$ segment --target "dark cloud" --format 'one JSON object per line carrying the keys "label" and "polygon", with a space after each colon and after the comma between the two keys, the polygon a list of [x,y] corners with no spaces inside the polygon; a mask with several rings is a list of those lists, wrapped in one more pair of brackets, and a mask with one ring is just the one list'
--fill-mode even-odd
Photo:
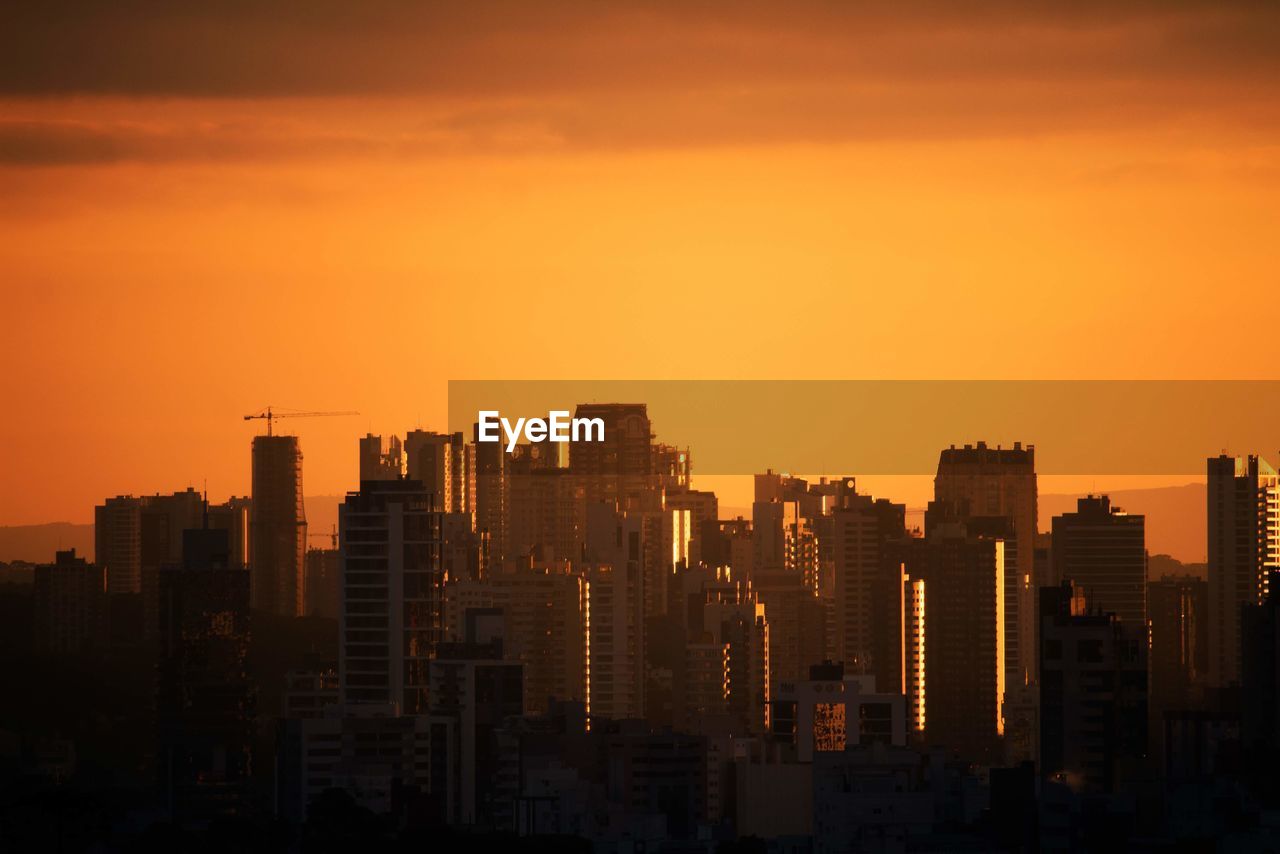
{"label": "dark cloud", "polygon": [[382,0],[189,3],[127,0],[113,4],[82,2],[11,4],[0,15],[0,96],[11,104],[69,97],[66,115],[75,117],[77,96],[254,102],[268,99],[379,98],[430,106],[430,117],[373,129],[355,116],[284,128],[258,116],[243,123],[59,121],[0,113],[0,163],[30,165],[138,160],[269,157],[350,153],[397,155],[431,152],[682,147],[699,145],[1004,136],[1217,124],[1269,135],[1280,122],[1276,85],[1280,76],[1280,3],[1122,0],[1061,4],[995,3],[681,2],[468,2],[428,4]]}
{"label": "dark cloud", "polygon": [[776,83],[815,78],[900,79],[963,77],[1005,78],[1272,77],[1280,67],[1280,3],[1124,0],[1059,4],[997,3],[705,2],[587,2],[583,0],[431,3],[418,2],[302,0],[173,3],[169,0],[123,0],[115,3],[81,2],[14,3],[0,16],[0,91],[11,95],[84,93],[222,96],[412,93],[443,95],[527,95],[609,88],[679,88]]}

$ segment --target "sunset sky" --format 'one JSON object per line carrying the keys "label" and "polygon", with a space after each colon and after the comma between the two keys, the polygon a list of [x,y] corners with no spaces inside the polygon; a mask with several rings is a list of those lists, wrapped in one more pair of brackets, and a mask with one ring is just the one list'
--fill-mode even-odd
{"label": "sunset sky", "polygon": [[357,434],[445,428],[446,381],[467,378],[1276,378],[1280,192],[1280,4],[1211,2],[1033,4],[661,3],[286,3],[32,3],[0,12],[0,498],[0,525],[89,520],[103,496],[207,485],[214,500],[249,491],[249,439],[260,427],[240,417],[265,406],[360,411],[360,417],[300,421],[308,494],[337,494],[355,485]]}

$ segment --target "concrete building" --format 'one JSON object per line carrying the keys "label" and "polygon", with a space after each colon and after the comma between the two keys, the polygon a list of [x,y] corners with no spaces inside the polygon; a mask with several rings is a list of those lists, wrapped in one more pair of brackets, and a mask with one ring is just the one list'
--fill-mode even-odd
{"label": "concrete building", "polygon": [[448,785],[456,775],[456,723],[451,717],[398,716],[392,706],[362,703],[346,706],[335,704],[326,706],[321,714],[283,719],[278,724],[276,756],[276,814],[294,827],[302,824],[313,801],[328,789],[341,789],[349,793],[358,805],[379,814],[400,814],[411,810],[437,821],[451,820],[456,814],[457,791]]}
{"label": "concrete building", "polygon": [[717,496],[713,491],[683,490],[667,490],[664,497],[664,509],[689,511],[690,538],[688,549],[688,566],[699,566],[703,561],[702,544],[703,532],[705,524],[717,522],[719,509]]}
{"label": "concrete building", "polygon": [[140,594],[142,587],[141,556],[142,546],[141,511],[145,499],[132,496],[117,496],[107,499],[95,509],[95,562],[106,570],[108,592],[112,594]]}
{"label": "concrete building", "polygon": [[428,431],[414,430],[407,433],[404,445],[406,456],[406,474],[408,478],[422,482],[427,491],[435,497],[435,509],[455,513],[471,513],[475,510],[474,493],[475,488],[474,453],[475,446],[466,444],[462,432],[444,434]]}
{"label": "concrete building", "polygon": [[396,480],[403,476],[404,469],[404,459],[402,443],[398,437],[394,435],[387,437],[372,434],[368,434],[359,440],[359,482],[374,480]]}
{"label": "concrete building", "polygon": [[646,404],[594,403],[577,405],[574,418],[599,419],[604,423],[604,442],[571,442],[569,454],[569,467],[573,475],[581,480],[587,504],[605,503],[623,510],[655,509],[661,506],[662,494],[659,477],[655,474],[653,435]]}
{"label": "concrete building", "polygon": [[1244,606],[1261,604],[1266,599],[1272,573],[1280,568],[1280,477],[1272,465],[1259,456],[1234,457],[1225,455],[1208,459],[1207,519],[1209,619],[1209,678],[1212,685],[1225,686],[1239,681],[1241,653],[1240,614]]}
{"label": "concrete building", "polygon": [[796,761],[803,763],[813,762],[815,753],[840,752],[849,748],[874,744],[906,746],[908,734],[906,699],[901,693],[877,693],[874,676],[859,674],[845,674],[843,665],[827,662],[810,667],[807,679],[780,685],[776,696],[772,697],[771,734],[775,739],[794,746]]}
{"label": "concrete building", "polygon": [[342,587],[342,568],[341,551],[337,549],[313,549],[306,551],[305,569],[306,615],[335,619],[339,618],[341,611]]}
{"label": "concrete building", "polygon": [[946,748],[951,754],[973,761],[994,761],[1003,729],[1003,704],[1006,692],[1004,642],[1004,540],[970,533],[962,507],[936,500],[928,506],[925,538],[906,538],[886,547],[885,581],[880,598],[884,605],[876,623],[883,667],[877,668],[877,684],[896,686],[906,695],[912,729],[923,729],[929,744]]}
{"label": "concrete building", "polygon": [[582,702],[590,709],[589,685],[588,630],[590,623],[590,597],[588,580],[575,572],[545,567],[530,567],[517,571],[493,575],[482,581],[450,582],[446,588],[446,633],[451,643],[465,640],[467,614],[478,609],[498,609],[502,615],[505,658],[524,664],[524,708],[529,713],[546,714],[553,700]]}
{"label": "concrete building", "polygon": [[35,632],[34,649],[45,655],[78,655],[103,651],[108,635],[108,596],[103,568],[78,557],[75,550],[57,551],[54,563],[35,566],[33,577],[34,611],[32,622]]}
{"label": "concrete building", "polygon": [[367,481],[358,492],[349,492],[339,510],[339,529],[344,591],[340,635],[340,676],[343,704],[373,703],[393,706],[398,714],[412,715],[428,713],[429,662],[444,635],[443,574],[440,563],[442,513],[432,510],[434,500],[418,481],[405,479],[393,481]]}
{"label": "concrete building", "polygon": [[783,683],[801,681],[807,674],[810,666],[822,662],[826,656],[826,611],[816,593],[807,583],[803,573],[795,569],[785,568],[771,571],[757,570],[752,577],[752,586],[759,600],[764,606],[770,629],[770,646],[769,653],[771,694],[776,693],[777,686]]}
{"label": "concrete building", "polygon": [[905,506],[865,495],[848,495],[832,514],[832,540],[834,579],[835,660],[842,661],[849,672],[874,672],[875,616],[881,604],[878,596],[886,541],[903,537],[905,530]]}
{"label": "concrete building", "polygon": [[1088,606],[1087,594],[1065,579],[1060,586],[1041,590],[1040,771],[1043,776],[1083,793],[1112,793],[1120,790],[1139,770],[1147,752],[1147,648],[1144,627],[1131,625]]}
{"label": "concrete building", "polygon": [[507,526],[509,496],[508,457],[501,443],[476,443],[469,446],[473,451],[474,473],[474,528],[477,533],[488,538],[490,563],[499,566],[510,549]]}
{"label": "concrete building", "polygon": [[523,666],[517,661],[504,660],[502,642],[479,642],[475,639],[461,644],[443,644],[438,651],[439,657],[430,662],[430,697],[433,717],[454,720],[456,768],[457,778],[449,785],[457,794],[457,810],[453,820],[462,824],[505,829],[512,828],[514,821],[510,804],[498,797],[494,787],[500,764],[497,731],[508,718],[523,714]]}
{"label": "concrete building", "polygon": [[1117,618],[1138,632],[1146,625],[1146,571],[1145,516],[1127,514],[1112,504],[1106,495],[1078,498],[1076,512],[1054,517],[1052,524],[1052,570],[1055,578],[1071,580],[1075,586],[1081,588],[1092,607],[1115,614]]}
{"label": "concrete building", "polygon": [[253,437],[252,472],[251,574],[253,581],[253,607],[259,610],[281,616],[300,616],[305,614],[305,558],[307,534],[302,482],[302,454],[297,436],[266,435]]}
{"label": "concrete building", "polygon": [[291,671],[286,674],[282,713],[283,718],[311,719],[323,717],[326,708],[339,702],[339,685],[337,672],[333,670],[321,671]]}
{"label": "concrete building", "polygon": [[243,815],[249,808],[255,692],[247,665],[250,640],[250,577],[246,570],[232,568],[227,530],[196,529],[183,532],[182,563],[165,567],[159,574],[159,630],[156,713],[159,747],[157,762],[165,809],[176,823],[199,826],[218,818]]}
{"label": "concrete building", "polygon": [[1208,642],[1208,582],[1194,576],[1166,576],[1148,583],[1147,604],[1150,645],[1150,681],[1149,690],[1153,722],[1160,724],[1163,711],[1199,708],[1202,700],[1201,693],[1206,686],[1209,657]]}
{"label": "concrete building", "polygon": [[935,500],[966,508],[963,514],[973,517],[1000,517],[1007,520],[1010,530],[1004,535],[1006,564],[1004,577],[1006,682],[1010,685],[1026,684],[1034,680],[1037,660],[1035,590],[1047,580],[1034,577],[1034,555],[1037,530],[1038,497],[1034,446],[1016,442],[1012,448],[990,447],[984,441],[961,447],[952,446],[941,452],[935,479]]}
{"label": "concrete building", "polygon": [[644,626],[639,559],[623,562],[619,565],[600,564],[590,565],[585,569],[590,591],[590,621],[588,634],[591,717],[618,720],[643,717],[645,709]]}
{"label": "concrete building", "polygon": [[[149,645],[158,633],[158,577],[161,567],[182,561],[182,531],[202,526],[206,504],[200,493],[190,488],[180,492],[142,496],[119,496],[108,499],[95,509],[95,562],[105,569],[107,588],[119,618],[112,627],[113,633],[143,637]],[[211,509],[210,526],[228,528],[233,562],[241,569],[245,562],[236,560],[244,553],[243,529],[234,528],[235,510],[244,508],[246,499],[233,499],[226,505]],[[133,595],[141,600],[128,600]]]}
{"label": "concrete building", "polygon": [[912,851],[912,841],[930,834],[937,818],[940,784],[937,763],[931,768],[914,750],[877,744],[867,748],[819,754],[813,766],[813,851],[818,854],[853,851]]}

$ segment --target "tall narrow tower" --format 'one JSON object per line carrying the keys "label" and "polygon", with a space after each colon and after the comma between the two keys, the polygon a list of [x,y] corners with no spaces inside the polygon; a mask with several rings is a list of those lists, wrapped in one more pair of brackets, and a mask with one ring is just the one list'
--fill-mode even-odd
{"label": "tall narrow tower", "polygon": [[1241,662],[1241,614],[1243,606],[1260,604],[1266,600],[1271,572],[1280,569],[1280,477],[1267,461],[1257,456],[1243,458],[1224,455],[1208,459],[1207,520],[1207,546],[1209,601],[1209,676],[1212,684],[1222,686],[1239,681]]}
{"label": "tall narrow tower", "polygon": [[255,609],[283,616],[302,616],[305,612],[304,566],[307,536],[302,484],[302,453],[296,436],[267,435],[254,437],[252,449],[252,496],[251,543],[252,598]]}
{"label": "tall narrow tower", "polygon": [[990,447],[984,441],[961,448],[953,446],[941,452],[935,480],[935,500],[952,504],[963,511],[967,525],[985,519],[988,532],[997,520],[1003,520],[1008,529],[1001,536],[1005,544],[1005,575],[1004,582],[1006,657],[1006,683],[1011,689],[1035,680],[1037,667],[1035,590],[1047,580],[1034,578],[1033,560],[1037,527],[1037,480],[1035,469],[1034,446],[1016,442],[1012,448]]}

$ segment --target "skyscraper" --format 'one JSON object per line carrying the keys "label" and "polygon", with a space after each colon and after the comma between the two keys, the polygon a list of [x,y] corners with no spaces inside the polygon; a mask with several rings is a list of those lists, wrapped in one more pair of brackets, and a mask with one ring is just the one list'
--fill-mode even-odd
{"label": "skyscraper", "polygon": [[409,478],[420,481],[426,490],[435,496],[436,509],[450,512],[467,513],[474,511],[474,446],[466,444],[462,432],[448,434],[414,429],[407,434],[404,445],[406,457],[406,473]]}
{"label": "skyscraper", "polygon": [[654,447],[652,429],[645,404],[578,404],[574,418],[599,419],[604,423],[604,442],[580,442],[571,444],[569,462],[572,474],[582,479],[587,504],[602,502],[618,505],[621,509],[640,509],[659,506],[661,491],[655,489]]}
{"label": "skyscraper", "polygon": [[450,581],[446,589],[447,628],[450,641],[464,641],[467,611],[477,608],[501,609],[503,626],[503,652],[506,658],[520,661],[524,666],[525,711],[545,714],[551,700],[572,700],[589,704],[588,652],[589,602],[589,583],[579,574],[561,569],[529,567],[516,571],[492,575],[482,581],[470,580]]}
{"label": "skyscraper", "polygon": [[443,571],[441,567],[441,527],[443,514],[433,510],[433,498],[418,481],[403,479],[388,481],[366,481],[359,491],[348,493],[338,512],[343,585],[339,656],[342,702],[391,704],[402,715],[428,714],[429,662],[443,637]]}
{"label": "skyscraper", "polygon": [[[1150,637],[1150,678],[1149,693],[1153,710],[1158,711],[1195,708],[1199,701],[1198,692],[1205,684],[1208,662],[1207,583],[1197,577],[1168,575],[1148,583],[1147,608]],[[1160,723],[1162,718],[1153,715],[1153,721]]]}
{"label": "skyscraper", "polygon": [[[477,443],[473,444],[475,478],[474,507],[476,532],[488,538],[490,560],[496,564],[500,563],[509,551],[509,540],[507,527],[509,494],[508,471],[508,455],[501,443]],[[410,475],[418,469],[411,462]]]}
{"label": "skyscraper", "polygon": [[305,578],[306,524],[302,484],[302,453],[296,436],[267,435],[254,437],[252,448],[252,522],[251,549],[253,605],[258,610],[283,616],[300,616],[305,614]]}
{"label": "skyscraper", "polygon": [[[163,566],[179,562],[182,554],[182,531],[200,527],[205,508],[202,496],[192,488],[166,495],[120,496],[108,499],[95,509],[95,560],[106,571],[108,592],[113,598],[113,608],[126,622],[141,623],[125,627],[113,619],[112,634],[124,632],[154,640],[158,625],[158,574]],[[226,504],[227,514],[215,516],[220,525],[232,527],[236,498]],[[131,607],[127,604],[132,596],[140,596]]]}
{"label": "skyscraper", "polygon": [[1280,568],[1280,476],[1266,460],[1258,456],[1234,457],[1225,454],[1208,460],[1207,519],[1207,544],[1209,599],[1209,676],[1211,684],[1222,686],[1238,681],[1240,676],[1241,644],[1240,616],[1242,607],[1264,603],[1269,589],[1270,573]]}
{"label": "skyscraper", "polygon": [[138,594],[142,589],[141,554],[141,510],[145,499],[129,496],[115,496],[95,508],[95,562],[107,570],[107,585],[109,594]]}
{"label": "skyscraper", "polygon": [[1082,590],[1093,608],[1112,613],[1135,632],[1145,633],[1146,617],[1146,573],[1145,516],[1127,514],[1112,504],[1107,496],[1087,496],[1077,500],[1077,511],[1054,517],[1052,524],[1052,574],[1062,581],[1070,581]]}
{"label": "skyscraper", "polygon": [[1006,576],[1004,580],[1006,655],[1006,683],[1012,686],[1034,680],[1037,663],[1036,644],[1035,588],[1044,581],[1033,577],[1033,559],[1037,529],[1037,480],[1035,469],[1034,446],[1015,442],[1013,448],[989,447],[984,441],[958,448],[954,445],[941,451],[935,482],[935,500],[951,503],[970,517],[1005,517],[1012,526],[1012,536],[1006,537]]}
{"label": "skyscraper", "polygon": [[1085,595],[1066,580],[1060,586],[1041,589],[1040,771],[1044,776],[1056,778],[1080,792],[1117,792],[1120,782],[1138,770],[1147,750],[1147,685],[1145,628],[1117,621],[1115,615],[1092,608]]}
{"label": "skyscraper", "polygon": [[852,494],[842,497],[843,504],[832,513],[832,543],[835,583],[835,656],[851,674],[874,672],[875,618],[879,605],[876,596],[883,570],[883,555],[885,542],[903,537],[905,526],[905,506],[865,495]]}
{"label": "skyscraper", "polygon": [[404,463],[401,440],[396,436],[385,437],[378,435],[368,434],[359,440],[359,480],[363,482],[369,480],[394,480],[401,476]]}
{"label": "skyscraper", "polygon": [[1004,541],[969,530],[962,509],[948,502],[932,501],[926,514],[926,540],[911,551],[905,569],[911,582],[924,581],[923,589],[913,583],[904,589],[904,628],[915,633],[923,624],[923,634],[905,639],[907,669],[914,670],[922,657],[925,730],[930,743],[943,745],[969,759],[991,759],[1003,730],[1003,708],[1006,684],[1006,637]]}
{"label": "skyscraper", "polygon": [[227,530],[199,529],[184,532],[181,564],[164,567],[159,576],[159,636],[157,716],[160,747],[158,767],[167,810],[176,822],[200,824],[219,817],[242,814],[249,798],[255,693],[248,673],[250,573],[232,567]]}

